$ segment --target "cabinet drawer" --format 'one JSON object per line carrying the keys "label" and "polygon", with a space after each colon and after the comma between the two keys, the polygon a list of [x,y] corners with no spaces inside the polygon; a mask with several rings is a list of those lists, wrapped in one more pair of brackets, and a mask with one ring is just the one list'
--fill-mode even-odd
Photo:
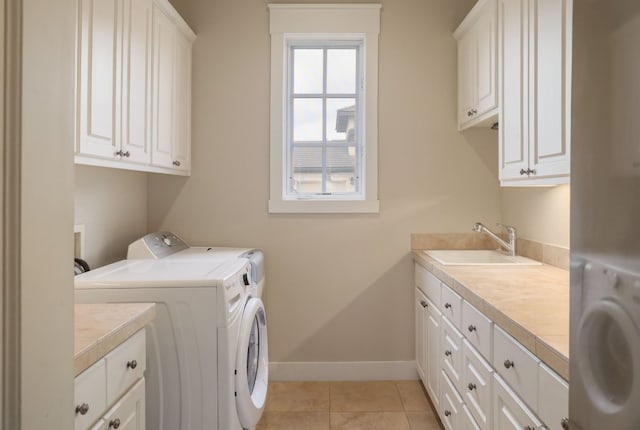
{"label": "cabinet drawer", "polygon": [[539,380],[538,391],[539,395],[538,402],[538,414],[549,430],[563,430],[562,421],[568,417],[568,409],[569,387],[566,381],[565,381],[551,369],[541,363],[539,370]]}
{"label": "cabinet drawer", "polygon": [[441,383],[441,393],[440,404],[441,408],[440,413],[441,420],[446,430],[459,430],[463,406],[463,402],[456,389],[444,371],[440,373]]}
{"label": "cabinet drawer", "polygon": [[481,430],[481,429],[476,422],[466,405],[463,405],[463,412],[461,415],[462,419],[461,420],[461,429],[464,430]]}
{"label": "cabinet drawer", "polygon": [[440,309],[441,291],[440,293],[441,285],[441,281],[431,273],[418,264],[415,264],[415,278],[416,286]]}
{"label": "cabinet drawer", "polygon": [[518,397],[498,375],[494,372],[493,381],[493,399],[494,409],[493,418],[494,424],[492,430],[525,430],[529,428],[536,429],[542,429],[542,423],[535,415]]}
{"label": "cabinet drawer", "polygon": [[493,369],[475,349],[467,339],[463,340],[462,391],[462,397],[479,428],[483,430],[491,430],[492,399],[491,386],[491,377],[493,373]]}
{"label": "cabinet drawer", "polygon": [[462,367],[462,343],[463,337],[459,331],[455,328],[447,318],[441,318],[442,332],[442,346],[441,350],[442,364],[443,368],[459,391],[462,391],[462,377],[461,373]]}
{"label": "cabinet drawer", "polygon": [[121,399],[116,402],[113,406],[104,416],[104,420],[107,424],[107,428],[110,430],[119,428],[121,430],[144,430],[146,422],[145,417],[145,381],[142,377]]}
{"label": "cabinet drawer", "polygon": [[456,328],[460,329],[461,325],[462,305],[462,298],[447,286],[443,284],[442,287],[442,305],[441,309],[443,314],[454,324]]}
{"label": "cabinet drawer", "polygon": [[113,403],[118,398],[136,381],[143,376],[144,371],[146,367],[146,355],[145,330],[140,330],[105,357],[107,372],[107,400],[108,404]]}
{"label": "cabinet drawer", "polygon": [[[106,366],[104,360],[100,360],[76,377],[74,382],[75,402],[75,430],[84,430],[97,420],[107,407],[106,392]],[[81,409],[86,410],[83,416]]]}
{"label": "cabinet drawer", "polygon": [[475,346],[482,356],[488,360],[492,360],[492,342],[493,332],[492,327],[493,323],[477,309],[465,301],[463,301],[462,308],[462,331],[467,339]]}
{"label": "cabinet drawer", "polygon": [[533,409],[537,410],[538,384],[538,368],[539,360],[514,339],[498,327],[494,325],[494,341],[493,366],[515,392]]}

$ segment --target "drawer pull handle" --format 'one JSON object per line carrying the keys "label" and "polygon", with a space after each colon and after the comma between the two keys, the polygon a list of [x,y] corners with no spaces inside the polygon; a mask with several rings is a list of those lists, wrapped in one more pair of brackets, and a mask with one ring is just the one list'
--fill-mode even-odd
{"label": "drawer pull handle", "polygon": [[445,417],[447,417],[451,416],[451,411],[447,410],[445,410],[444,413]]}
{"label": "drawer pull handle", "polygon": [[477,331],[476,330],[476,326],[472,325],[469,325],[468,327],[468,331],[471,332]]}
{"label": "drawer pull handle", "polygon": [[446,355],[444,356],[450,356],[452,355],[452,351],[448,350],[446,350],[444,354]]}
{"label": "drawer pull handle", "polygon": [[136,360],[132,360],[127,362],[127,368],[132,370],[136,368],[138,364]]}
{"label": "drawer pull handle", "polygon": [[76,414],[85,415],[88,413],[89,409],[89,405],[87,403],[83,403],[80,405],[76,406],[75,411]]}
{"label": "drawer pull handle", "polygon": [[504,366],[507,370],[508,369],[515,366],[515,363],[512,361],[507,359],[507,360],[504,361]]}
{"label": "drawer pull handle", "polygon": [[449,309],[453,306],[449,303],[445,303],[444,307],[448,309]]}
{"label": "drawer pull handle", "polygon": [[562,429],[567,430],[569,429],[569,419],[565,417],[561,421],[561,425]]}
{"label": "drawer pull handle", "polygon": [[469,391],[472,391],[476,389],[477,388],[475,384],[471,383],[469,383],[468,386]]}
{"label": "drawer pull handle", "polygon": [[178,160],[174,160],[172,163],[174,166],[179,167],[181,166],[181,162]]}
{"label": "drawer pull handle", "polygon": [[428,307],[428,303],[426,301],[422,300],[420,303],[423,308],[427,308]]}
{"label": "drawer pull handle", "polygon": [[118,418],[115,419],[110,421],[109,424],[109,429],[114,428],[112,429],[117,429],[120,427],[121,423],[120,419]]}

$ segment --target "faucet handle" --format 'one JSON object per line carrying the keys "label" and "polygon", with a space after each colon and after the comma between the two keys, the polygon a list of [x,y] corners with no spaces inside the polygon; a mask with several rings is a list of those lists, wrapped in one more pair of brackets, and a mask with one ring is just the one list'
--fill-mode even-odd
{"label": "faucet handle", "polygon": [[516,229],[515,227],[506,225],[501,223],[497,223],[496,225],[504,229],[511,235],[515,235],[516,233]]}

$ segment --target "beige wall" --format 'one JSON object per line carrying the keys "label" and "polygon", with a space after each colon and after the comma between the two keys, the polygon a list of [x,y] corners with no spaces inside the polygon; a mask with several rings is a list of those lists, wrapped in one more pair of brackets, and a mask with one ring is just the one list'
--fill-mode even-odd
{"label": "beige wall", "polygon": [[279,361],[413,360],[413,276],[409,237],[412,232],[469,231],[473,222],[480,220],[489,224],[500,221],[500,192],[497,181],[497,147],[489,130],[477,130],[462,134],[456,132],[456,47],[452,33],[458,23],[459,6],[449,0],[382,0],[379,79],[379,173],[381,212],[375,215],[271,215],[267,213],[269,169],[269,51],[268,14],[265,0],[188,0],[186,17],[198,35],[194,47],[193,80],[193,176],[184,178],[156,175],[149,178],[149,229],[170,228],[191,243],[262,247],[266,251],[268,278],[266,301],[268,311],[271,360]]}
{"label": "beige wall", "polygon": [[502,188],[502,215],[503,223],[515,226],[519,237],[569,248],[570,224],[570,185],[565,185],[554,187],[528,188]]}
{"label": "beige wall", "polygon": [[82,257],[94,268],[125,258],[128,244],[147,233],[147,173],[88,166],[75,165],[75,224],[82,224],[85,228],[84,250]]}
{"label": "beige wall", "polygon": [[72,189],[73,185],[73,125],[75,0],[23,0],[23,23],[22,142],[21,291],[21,429],[73,428],[73,310],[72,239],[73,207]]}

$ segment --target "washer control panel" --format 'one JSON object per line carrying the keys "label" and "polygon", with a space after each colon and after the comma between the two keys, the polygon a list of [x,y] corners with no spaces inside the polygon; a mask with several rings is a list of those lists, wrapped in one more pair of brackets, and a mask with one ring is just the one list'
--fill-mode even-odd
{"label": "washer control panel", "polygon": [[176,235],[170,232],[162,231],[148,234],[129,245],[127,259],[158,259],[166,257],[172,254],[188,248],[188,245]]}

